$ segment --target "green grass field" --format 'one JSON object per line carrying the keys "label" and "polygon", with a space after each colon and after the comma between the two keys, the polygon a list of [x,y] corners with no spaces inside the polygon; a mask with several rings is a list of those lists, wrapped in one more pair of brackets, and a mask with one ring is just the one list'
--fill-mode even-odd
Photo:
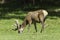
{"label": "green grass field", "polygon": [[21,25],[23,21],[23,20],[26,15],[26,12],[21,11],[17,11],[15,12],[7,13],[7,14],[0,16],[0,40],[60,40],[60,18],[56,16],[48,16],[48,18],[46,20],[46,24],[48,24],[48,25],[42,33],[40,33],[41,28],[41,24],[37,23],[37,26],[38,32],[35,32],[34,25],[32,24],[30,28],[30,29],[29,33],[27,28],[29,26],[27,25],[23,33],[22,34],[18,34],[18,32],[11,29],[15,28],[16,27],[12,26],[15,22],[13,21],[17,19],[17,21],[18,19]]}

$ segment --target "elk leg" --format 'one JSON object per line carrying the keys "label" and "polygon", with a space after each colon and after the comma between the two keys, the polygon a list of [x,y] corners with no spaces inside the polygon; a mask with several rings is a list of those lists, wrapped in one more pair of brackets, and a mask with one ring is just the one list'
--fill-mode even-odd
{"label": "elk leg", "polygon": [[28,29],[29,30],[31,26],[31,24],[29,24]]}
{"label": "elk leg", "polygon": [[42,25],[41,32],[41,34],[44,29],[44,20],[45,22],[44,15],[42,13],[39,17],[39,19]]}
{"label": "elk leg", "polygon": [[36,22],[34,22],[34,26],[37,33],[37,31]]}
{"label": "elk leg", "polygon": [[41,22],[42,26],[41,31],[41,34],[43,30],[44,32],[44,22]]}
{"label": "elk leg", "polygon": [[29,22],[28,30],[29,32],[31,25],[32,21]]}

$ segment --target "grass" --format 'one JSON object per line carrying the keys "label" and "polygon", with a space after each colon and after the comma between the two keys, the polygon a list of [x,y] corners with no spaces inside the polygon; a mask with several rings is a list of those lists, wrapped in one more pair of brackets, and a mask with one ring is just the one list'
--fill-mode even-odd
{"label": "grass", "polygon": [[48,25],[43,32],[44,33],[40,33],[41,28],[41,24],[37,23],[38,32],[36,33],[34,28],[33,23],[30,28],[30,32],[26,32],[28,31],[27,27],[28,27],[28,24],[24,31],[22,34],[18,34],[18,32],[16,31],[11,30],[16,27],[12,26],[15,22],[13,21],[17,19],[18,19],[21,25],[21,23],[22,23],[25,16],[26,16],[26,12],[22,11],[14,11],[16,12],[11,12],[4,15],[0,16],[0,40],[60,40],[60,18],[57,16],[48,16],[47,21],[46,19],[46,24],[48,24]]}

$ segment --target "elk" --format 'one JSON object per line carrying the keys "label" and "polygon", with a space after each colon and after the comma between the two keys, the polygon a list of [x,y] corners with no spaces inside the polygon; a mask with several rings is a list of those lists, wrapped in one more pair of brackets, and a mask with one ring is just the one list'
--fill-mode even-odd
{"label": "elk", "polygon": [[16,22],[16,27],[18,27],[14,30],[18,30],[18,33],[22,33],[25,28],[27,24],[29,25],[28,30],[31,25],[33,22],[36,32],[37,32],[36,22],[37,23],[41,23],[42,25],[41,32],[41,34],[44,29],[44,23],[46,18],[48,14],[49,13],[45,10],[37,10],[35,11],[28,12],[28,13],[24,20],[22,24],[20,24],[19,25],[18,20],[14,22]]}

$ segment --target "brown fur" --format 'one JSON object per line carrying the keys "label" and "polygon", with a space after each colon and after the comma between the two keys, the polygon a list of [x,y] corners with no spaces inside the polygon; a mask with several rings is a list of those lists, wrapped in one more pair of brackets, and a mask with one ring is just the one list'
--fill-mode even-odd
{"label": "brown fur", "polygon": [[[17,27],[18,28],[18,31],[20,33],[20,28],[23,28],[24,29],[28,23],[30,28],[30,25],[33,23],[35,27],[35,29],[37,33],[37,27],[36,27],[36,23],[38,22],[39,23],[41,22],[42,25],[41,33],[44,30],[44,21],[45,21],[45,18],[43,13],[42,10],[32,11],[32,12],[28,12],[27,16],[25,18],[23,22],[22,25],[19,26],[19,27]],[[29,28],[28,29],[29,29]]]}

